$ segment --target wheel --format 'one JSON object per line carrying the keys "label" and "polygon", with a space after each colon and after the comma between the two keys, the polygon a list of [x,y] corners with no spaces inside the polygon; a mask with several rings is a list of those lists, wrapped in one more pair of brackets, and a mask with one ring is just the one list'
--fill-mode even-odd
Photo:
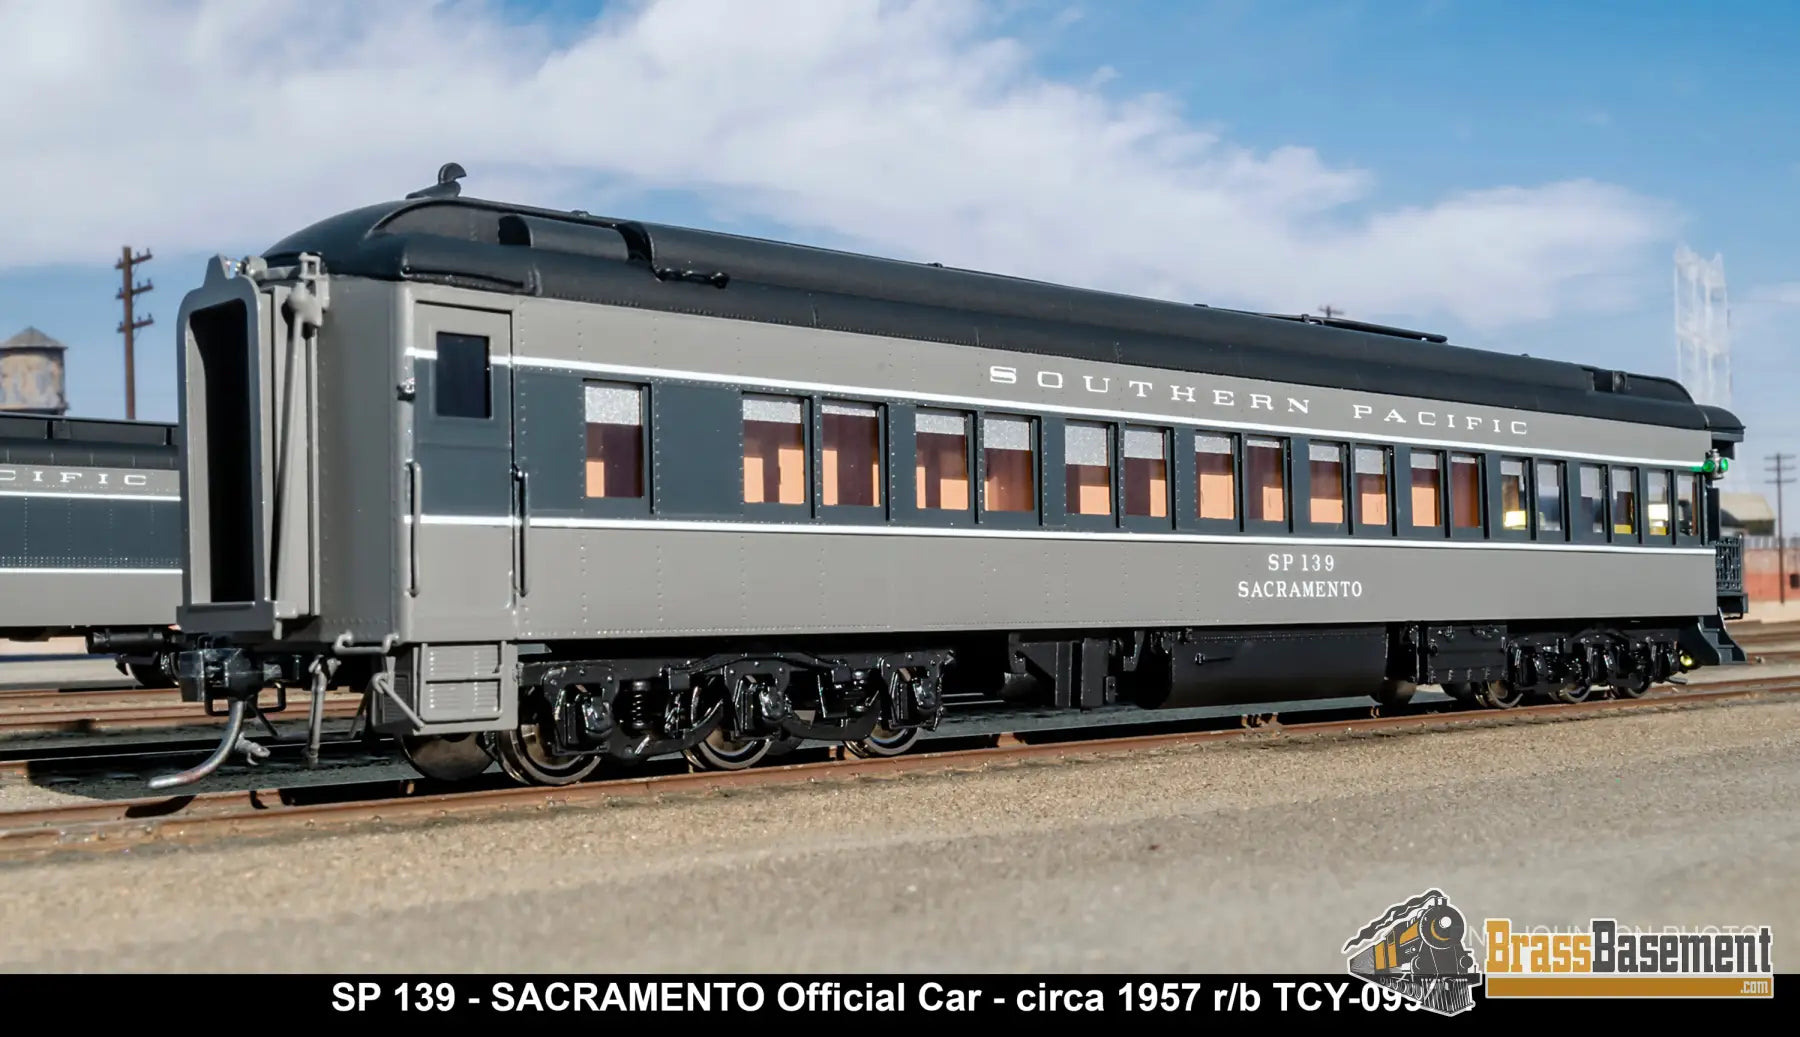
{"label": "wheel", "polygon": [[498,733],[492,740],[493,753],[505,772],[516,781],[525,784],[556,786],[574,784],[586,778],[600,766],[602,759],[599,754],[562,755],[554,753],[549,747],[539,724],[527,722],[517,729]]}
{"label": "wheel", "polygon": [[916,726],[896,732],[878,725],[868,737],[846,743],[846,748],[854,755],[864,758],[885,757],[901,755],[911,749],[922,736],[922,729]]}
{"label": "wheel", "polygon": [[1545,697],[1551,702],[1567,704],[1572,704],[1582,702],[1588,698],[1591,690],[1589,685],[1582,683],[1566,683],[1548,691]]}
{"label": "wheel", "polygon": [[1640,698],[1648,691],[1651,683],[1647,677],[1640,675],[1633,675],[1611,685],[1611,689],[1620,698]]}
{"label": "wheel", "polygon": [[1484,708],[1495,709],[1509,709],[1518,705],[1523,697],[1523,693],[1504,681],[1486,681],[1475,683],[1475,701]]}
{"label": "wheel", "polygon": [[721,728],[715,728],[706,739],[683,753],[690,763],[701,769],[727,771],[745,769],[752,766],[769,754],[773,740],[765,738],[739,742],[730,740]]}
{"label": "wheel", "polygon": [[1384,706],[1400,706],[1410,702],[1417,689],[1417,685],[1411,682],[1392,680],[1387,680],[1373,696],[1377,702]]}
{"label": "wheel", "polygon": [[1470,682],[1446,682],[1441,685],[1441,690],[1455,700],[1466,705],[1478,705],[1477,686]]}
{"label": "wheel", "polygon": [[145,688],[162,689],[176,687],[176,681],[166,673],[159,663],[127,663],[127,670],[136,682]]}
{"label": "wheel", "polygon": [[486,772],[494,761],[477,733],[437,736],[404,736],[401,740],[402,750],[408,761],[420,774],[430,779],[448,782],[468,781]]}

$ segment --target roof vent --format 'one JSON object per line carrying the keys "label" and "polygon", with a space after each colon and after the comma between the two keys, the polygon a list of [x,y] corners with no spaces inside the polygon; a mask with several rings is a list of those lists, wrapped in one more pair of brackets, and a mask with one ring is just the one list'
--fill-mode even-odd
{"label": "roof vent", "polygon": [[456,197],[460,195],[460,185],[456,182],[467,175],[465,170],[458,163],[450,162],[440,167],[435,185],[407,194],[407,199]]}

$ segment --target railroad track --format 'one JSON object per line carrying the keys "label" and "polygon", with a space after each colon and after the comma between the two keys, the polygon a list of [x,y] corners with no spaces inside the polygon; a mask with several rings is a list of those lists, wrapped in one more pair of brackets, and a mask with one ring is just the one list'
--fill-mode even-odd
{"label": "railroad track", "polygon": [[1735,621],[1727,624],[1727,631],[1732,638],[1740,644],[1776,641],[1800,640],[1800,621],[1760,622]]}
{"label": "railroad track", "polygon": [[[223,717],[209,715],[202,704],[181,702],[143,705],[144,696],[139,695],[119,702],[138,703],[98,708],[88,707],[84,698],[81,704],[72,708],[59,702],[48,708],[0,709],[0,737],[44,733],[105,733],[163,727],[217,726],[223,724]],[[334,696],[328,695],[323,707],[326,718],[342,718],[355,715],[362,697],[353,694]],[[286,713],[306,709],[307,698],[289,697]]]}
{"label": "railroad track", "polygon": [[1528,706],[1499,711],[1433,704],[1383,712],[1381,708],[1302,710],[1284,722],[1278,714],[1217,717],[1171,725],[1173,729],[1118,735],[1114,727],[996,733],[971,739],[981,744],[886,758],[830,758],[729,772],[687,771],[657,760],[626,775],[603,775],[573,786],[546,788],[482,782],[451,792],[423,780],[340,783],[305,787],[244,789],[108,802],[86,802],[0,814],[0,855],[10,857],[318,831],[375,823],[418,823],[462,817],[494,816],[596,805],[623,798],[701,793],[756,785],[851,780],[924,772],[970,770],[1037,758],[1107,755],[1256,738],[1337,737],[1570,721],[1642,711],[1715,707],[1800,694],[1800,678],[1789,676],[1726,681],[1686,689],[1658,688],[1642,698]]}

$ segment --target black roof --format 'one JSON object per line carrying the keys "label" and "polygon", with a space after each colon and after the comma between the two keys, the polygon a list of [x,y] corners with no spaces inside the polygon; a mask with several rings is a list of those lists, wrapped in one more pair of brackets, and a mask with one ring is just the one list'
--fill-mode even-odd
{"label": "black roof", "polygon": [[1723,409],[1698,406],[1676,380],[1449,345],[1443,335],[1302,315],[1273,315],[1139,298],[922,263],[906,262],[713,232],[442,194],[363,207],[325,219],[280,241],[263,254],[272,264],[291,260],[301,252],[319,254],[330,274],[428,282],[518,294],[890,336],[1198,373],[1273,380],[1465,403],[1715,431],[1719,438],[1741,439],[1743,423]]}
{"label": "black roof", "polygon": [[11,442],[88,444],[135,447],[174,447],[177,424],[136,420],[120,420],[13,414],[0,414],[0,440]]}

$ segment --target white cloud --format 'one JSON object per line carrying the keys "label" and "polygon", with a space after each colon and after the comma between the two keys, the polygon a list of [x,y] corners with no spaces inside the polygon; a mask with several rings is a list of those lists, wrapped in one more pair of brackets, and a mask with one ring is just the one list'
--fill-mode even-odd
{"label": "white cloud", "polygon": [[1616,187],[1583,181],[1480,189],[1400,208],[1368,208],[1373,177],[1299,146],[1253,153],[1195,125],[1165,97],[1108,98],[1092,80],[1061,82],[1036,75],[1024,46],[995,34],[986,9],[961,0],[884,3],[877,0],[671,0],[617,10],[554,39],[546,26],[508,24],[489,6],[347,1],[197,0],[178,4],[63,1],[0,6],[0,97],[30,99],[1,110],[0,268],[99,260],[130,240],[164,252],[256,250],[314,218],[420,187],[443,160],[465,164],[470,194],[628,215],[632,190],[690,190],[723,218],[776,220],[798,234],[887,254],[1215,304],[1301,309],[1329,300],[1375,320],[1383,313],[1444,316],[1478,328],[1621,302],[1641,261],[1659,263],[1672,218],[1662,207]]}

